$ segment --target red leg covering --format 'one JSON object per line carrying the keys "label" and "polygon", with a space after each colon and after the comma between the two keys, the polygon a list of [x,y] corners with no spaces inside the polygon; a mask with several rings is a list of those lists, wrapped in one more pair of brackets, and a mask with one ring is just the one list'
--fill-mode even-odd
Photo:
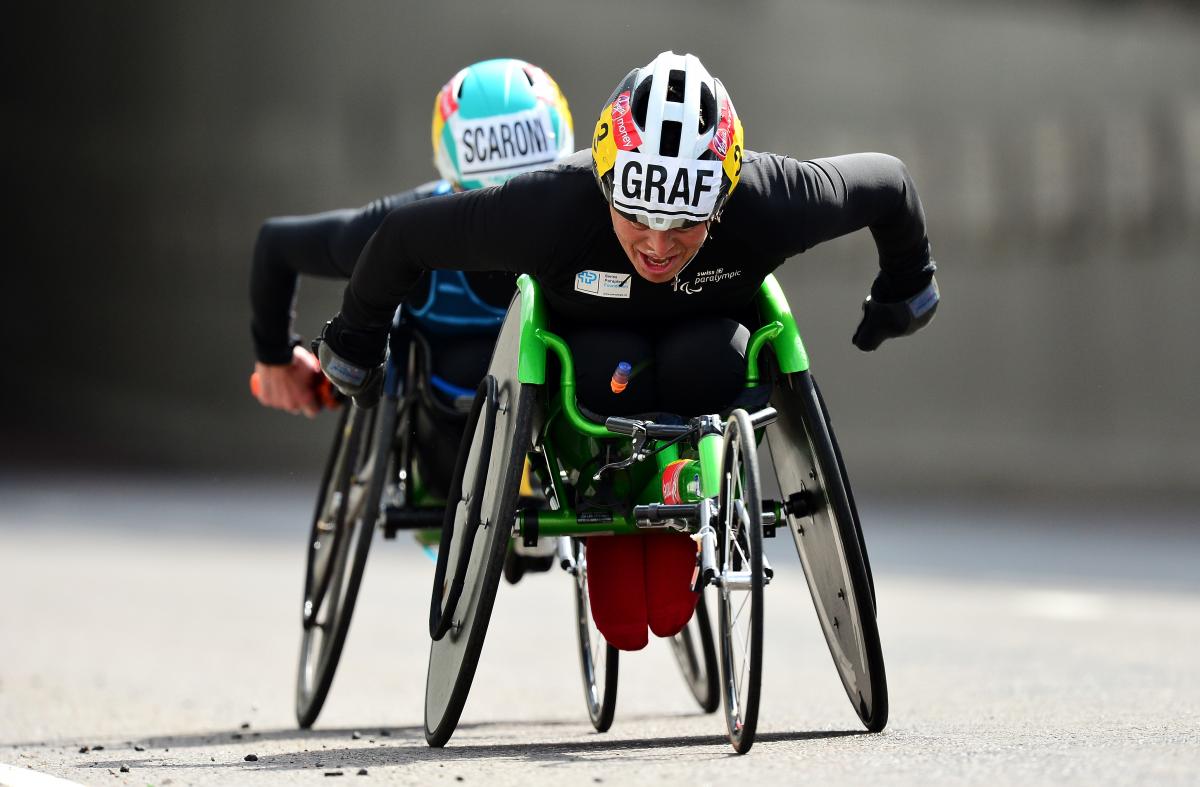
{"label": "red leg covering", "polygon": [[646,585],[644,578],[643,535],[606,536],[587,539],[587,581],[593,620],[609,644],[621,650],[641,650],[648,642],[647,626]]}
{"label": "red leg covering", "polygon": [[652,632],[659,637],[670,637],[682,630],[692,615],[698,601],[698,594],[691,591],[690,586],[696,559],[696,544],[686,533],[650,533],[643,536],[645,557],[645,594],[648,624]]}

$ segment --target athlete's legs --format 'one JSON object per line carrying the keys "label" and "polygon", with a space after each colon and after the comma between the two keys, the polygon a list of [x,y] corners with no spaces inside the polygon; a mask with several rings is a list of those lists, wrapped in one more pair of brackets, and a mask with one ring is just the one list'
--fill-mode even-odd
{"label": "athlete's legs", "polygon": [[593,620],[607,642],[622,650],[640,650],[648,643],[646,592],[644,573],[643,535],[594,537],[587,540],[587,580]]}
{"label": "athlete's legs", "polygon": [[644,543],[645,591],[648,624],[651,631],[659,637],[668,637],[680,632],[691,617],[699,596],[690,590],[690,582],[696,563],[696,543],[686,534],[673,532],[647,533],[641,537]]}
{"label": "athlete's legs", "polygon": [[[662,324],[644,332],[598,328],[578,329],[565,334],[576,361],[578,395],[583,406],[603,416],[666,412],[688,417],[725,410],[744,389],[746,347],[750,332],[738,322],[723,317]],[[650,533],[640,536],[589,538],[588,559],[589,591],[594,621],[609,643],[623,650],[637,650],[647,643],[647,626],[658,636],[671,636],[683,628],[693,613],[698,596],[689,589],[695,562],[695,544],[687,535],[678,533]],[[634,365],[634,374],[624,392],[614,395],[609,384],[613,370],[621,360]]]}

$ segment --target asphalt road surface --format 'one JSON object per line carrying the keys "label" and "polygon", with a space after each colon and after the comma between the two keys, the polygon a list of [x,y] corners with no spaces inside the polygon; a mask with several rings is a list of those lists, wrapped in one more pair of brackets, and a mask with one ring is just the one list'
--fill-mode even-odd
{"label": "asphalt road surface", "polygon": [[865,502],[863,510],[876,579],[891,702],[890,724],[881,735],[864,734],[832,669],[790,541],[769,542],[777,579],[767,590],[764,686],[758,741],[747,757],[733,756],[720,716],[699,714],[664,641],[622,659],[616,723],[606,735],[593,732],[585,713],[574,641],[571,584],[559,571],[502,587],[475,684],[458,730],[445,750],[425,746],[422,729],[427,607],[432,564],[410,540],[376,541],[342,664],[324,711],[312,732],[295,729],[292,700],[299,635],[302,549],[312,493],[308,486],[259,488],[216,482],[179,483],[6,479],[0,485],[0,784],[37,784],[36,772],[87,784],[230,784],[315,783],[337,777],[357,783],[526,785],[531,784],[1196,784],[1200,767],[1200,531],[1195,510],[1047,509],[1026,504],[970,506]]}

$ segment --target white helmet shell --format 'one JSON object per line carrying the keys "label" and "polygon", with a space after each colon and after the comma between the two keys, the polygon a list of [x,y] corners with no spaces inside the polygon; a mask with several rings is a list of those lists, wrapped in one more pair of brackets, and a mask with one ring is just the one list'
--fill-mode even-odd
{"label": "white helmet shell", "polygon": [[743,145],[743,129],[725,89],[694,55],[663,52],[644,67],[630,72],[617,88],[602,112],[593,139],[593,171],[607,200],[619,212],[656,230],[684,227],[716,219],[740,176]]}

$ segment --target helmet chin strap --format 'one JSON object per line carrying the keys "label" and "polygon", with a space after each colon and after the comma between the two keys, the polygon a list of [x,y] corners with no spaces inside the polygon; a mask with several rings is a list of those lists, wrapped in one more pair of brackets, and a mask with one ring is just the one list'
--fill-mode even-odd
{"label": "helmet chin strap", "polygon": [[679,285],[679,277],[687,268],[697,256],[710,236],[711,224],[711,219],[706,224],[706,231],[704,239],[693,254],[675,274],[673,282],[673,288],[677,290]]}

